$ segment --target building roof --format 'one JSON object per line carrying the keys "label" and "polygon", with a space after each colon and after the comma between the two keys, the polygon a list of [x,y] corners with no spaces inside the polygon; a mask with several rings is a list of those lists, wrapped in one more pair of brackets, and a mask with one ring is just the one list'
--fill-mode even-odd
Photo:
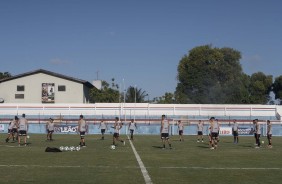
{"label": "building roof", "polygon": [[13,76],[9,78],[7,78],[0,80],[0,84],[1,83],[12,80],[28,76],[40,73],[42,73],[56,77],[71,81],[78,83],[84,84],[86,86],[90,88],[92,88],[94,87],[90,82],[83,80],[75,78],[60,74],[49,71],[43,69],[39,69],[37,70],[33,70],[35,71],[28,72],[21,74]]}

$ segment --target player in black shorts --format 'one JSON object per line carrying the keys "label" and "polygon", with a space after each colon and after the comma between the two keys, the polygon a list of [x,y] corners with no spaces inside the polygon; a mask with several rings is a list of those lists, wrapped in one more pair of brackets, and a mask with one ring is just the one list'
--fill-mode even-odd
{"label": "player in black shorts", "polygon": [[9,122],[8,132],[8,136],[5,141],[8,142],[9,142],[9,141],[12,137],[14,142],[15,140],[15,134],[19,133],[18,132],[17,128],[18,126],[18,118],[16,115],[15,118],[11,120],[10,124]]}
{"label": "player in black shorts", "polygon": [[122,123],[119,122],[119,118],[117,116],[115,119],[114,127],[113,125],[114,130],[113,139],[113,145],[117,146],[116,145],[116,141],[120,141],[121,142],[125,145],[125,141],[121,139],[120,139],[119,135],[120,131],[122,128]]}

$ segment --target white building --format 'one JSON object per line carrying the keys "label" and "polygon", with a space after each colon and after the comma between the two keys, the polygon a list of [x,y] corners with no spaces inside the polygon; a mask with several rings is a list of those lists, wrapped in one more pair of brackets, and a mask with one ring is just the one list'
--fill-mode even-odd
{"label": "white building", "polygon": [[92,84],[87,81],[82,80],[63,75],[45,70],[41,69],[33,71],[14,76],[10,78],[0,80],[0,97],[2,102],[7,103],[89,103],[89,90],[94,87]]}

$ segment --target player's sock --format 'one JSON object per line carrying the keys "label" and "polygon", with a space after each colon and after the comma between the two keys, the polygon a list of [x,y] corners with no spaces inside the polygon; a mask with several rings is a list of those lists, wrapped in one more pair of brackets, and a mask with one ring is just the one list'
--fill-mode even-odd
{"label": "player's sock", "polygon": [[9,140],[9,138],[6,138],[6,144]]}

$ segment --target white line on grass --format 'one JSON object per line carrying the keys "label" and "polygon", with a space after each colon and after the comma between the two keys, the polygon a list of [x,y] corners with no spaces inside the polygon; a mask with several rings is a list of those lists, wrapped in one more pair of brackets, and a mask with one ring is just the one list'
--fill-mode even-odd
{"label": "white line on grass", "polygon": [[146,184],[152,184],[152,181],[149,175],[147,170],[142,161],[133,144],[129,137],[130,136],[127,136],[129,140],[131,147],[134,153],[140,168],[144,178]]}

